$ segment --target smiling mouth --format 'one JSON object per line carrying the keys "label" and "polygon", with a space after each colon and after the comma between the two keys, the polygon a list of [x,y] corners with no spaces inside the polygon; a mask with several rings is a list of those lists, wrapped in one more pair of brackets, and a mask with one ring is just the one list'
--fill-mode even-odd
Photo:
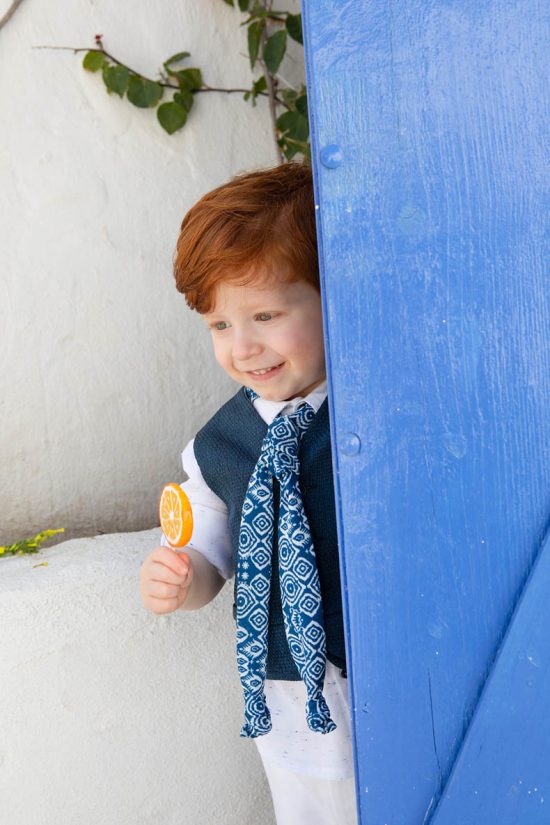
{"label": "smiling mouth", "polygon": [[267,375],[274,372],[284,365],[284,361],[282,363],[269,368],[261,369],[260,370],[248,371],[248,374],[252,375],[257,377]]}

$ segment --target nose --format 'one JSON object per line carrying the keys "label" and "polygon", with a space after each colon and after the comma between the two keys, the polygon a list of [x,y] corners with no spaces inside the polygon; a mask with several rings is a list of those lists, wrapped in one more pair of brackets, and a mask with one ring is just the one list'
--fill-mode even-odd
{"label": "nose", "polygon": [[258,338],[254,333],[253,329],[248,328],[237,329],[235,328],[233,337],[232,354],[234,362],[239,363],[243,363],[261,353],[262,349],[261,343]]}

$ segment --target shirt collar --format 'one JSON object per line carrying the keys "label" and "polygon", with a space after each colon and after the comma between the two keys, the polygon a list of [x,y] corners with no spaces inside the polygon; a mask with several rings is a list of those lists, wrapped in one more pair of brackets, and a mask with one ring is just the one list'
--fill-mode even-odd
{"label": "shirt collar", "polygon": [[327,381],[325,380],[320,384],[305,397],[298,396],[290,400],[277,401],[273,401],[258,397],[253,402],[258,413],[267,424],[269,425],[279,413],[289,414],[295,411],[301,402],[305,401],[317,412],[327,396]]}

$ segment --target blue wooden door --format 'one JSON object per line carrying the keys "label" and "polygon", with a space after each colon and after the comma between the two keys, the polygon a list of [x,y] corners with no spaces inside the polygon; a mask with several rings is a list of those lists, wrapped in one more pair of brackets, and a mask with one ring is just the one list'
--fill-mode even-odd
{"label": "blue wooden door", "polygon": [[550,3],[535,0],[303,0],[303,11],[329,378],[333,445],[359,803],[362,825],[548,825],[550,821],[550,541],[545,540],[550,518],[550,300],[548,232],[548,53]]}

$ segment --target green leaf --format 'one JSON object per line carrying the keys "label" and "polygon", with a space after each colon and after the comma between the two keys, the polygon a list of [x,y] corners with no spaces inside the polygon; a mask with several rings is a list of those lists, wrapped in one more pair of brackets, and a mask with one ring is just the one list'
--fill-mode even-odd
{"label": "green leaf", "polygon": [[233,7],[234,5],[233,0],[224,0],[225,3]]}
{"label": "green leaf", "polygon": [[176,78],[181,91],[190,91],[200,89],[203,84],[202,75],[200,69],[194,68],[187,69],[175,71],[168,69],[168,72],[171,76]]}
{"label": "green leaf", "polygon": [[309,135],[309,124],[307,119],[297,111],[289,111],[280,116],[276,121],[277,129],[283,133],[284,137],[298,141],[306,141]]}
{"label": "green leaf", "polygon": [[283,154],[286,160],[289,161],[300,151],[298,147],[294,146],[289,146],[285,144],[283,148]]}
{"label": "green leaf", "polygon": [[286,28],[291,38],[303,45],[302,18],[301,14],[293,15],[288,13],[286,20]]}
{"label": "green leaf", "polygon": [[252,96],[252,105],[256,107],[256,99],[259,94],[267,90],[267,84],[265,76],[262,75],[258,80],[254,82],[251,90],[247,91],[244,95],[244,100],[246,101]]}
{"label": "green leaf", "polygon": [[157,110],[157,117],[162,127],[168,134],[172,134],[176,131],[180,129],[185,125],[187,118],[187,110],[176,102],[168,102],[159,106]]}
{"label": "green leaf", "polygon": [[307,118],[308,117],[308,113],[307,94],[297,98],[295,102],[296,109],[302,115]]}
{"label": "green leaf", "polygon": [[104,66],[102,74],[104,82],[108,90],[114,92],[122,97],[127,90],[129,81],[129,70],[124,66],[109,66]]}
{"label": "green leaf", "polygon": [[166,60],[163,65],[167,67],[172,64],[180,61],[188,57],[190,57],[190,53],[186,51],[182,51],[175,54]]}
{"label": "green leaf", "polygon": [[280,30],[268,38],[265,44],[263,52],[263,58],[270,73],[275,74],[280,66],[286,50],[287,34],[286,30]]}
{"label": "green leaf", "polygon": [[261,36],[263,30],[265,26],[265,21],[254,21],[248,28],[248,47],[251,69],[253,69],[258,56]]}
{"label": "green leaf", "polygon": [[185,91],[183,92],[178,92],[174,94],[174,101],[181,106],[188,112],[190,111],[193,105],[194,101],[194,95],[189,91]]}
{"label": "green leaf", "polygon": [[239,9],[244,12],[244,11],[248,11],[249,7],[250,0],[238,0]]}
{"label": "green leaf", "polygon": [[294,102],[298,96],[298,94],[295,90],[291,89],[282,89],[281,94],[285,102],[290,105],[294,107]]}
{"label": "green leaf", "polygon": [[102,68],[106,61],[105,57],[103,53],[99,51],[88,51],[84,57],[83,62],[83,68],[91,72],[95,72]]}
{"label": "green leaf", "polygon": [[311,160],[311,148],[309,143],[289,140],[285,138],[277,141],[286,159],[287,160],[291,160],[296,154],[301,153],[305,160]]}
{"label": "green leaf", "polygon": [[289,12],[281,12],[268,8],[266,0],[254,0],[251,9],[251,4],[249,0],[247,9],[250,13],[250,16],[244,21],[246,25],[254,18],[268,19],[271,21],[277,20],[284,24],[285,20],[285,16]]}
{"label": "green leaf", "polygon": [[253,86],[252,91],[255,96],[262,92],[267,91],[267,82],[265,76],[262,75],[258,80],[254,82]]}
{"label": "green leaf", "polygon": [[161,98],[163,94],[163,88],[157,83],[146,79],[141,76],[130,74],[127,95],[128,99],[136,106],[140,108],[146,108],[155,106]]}

